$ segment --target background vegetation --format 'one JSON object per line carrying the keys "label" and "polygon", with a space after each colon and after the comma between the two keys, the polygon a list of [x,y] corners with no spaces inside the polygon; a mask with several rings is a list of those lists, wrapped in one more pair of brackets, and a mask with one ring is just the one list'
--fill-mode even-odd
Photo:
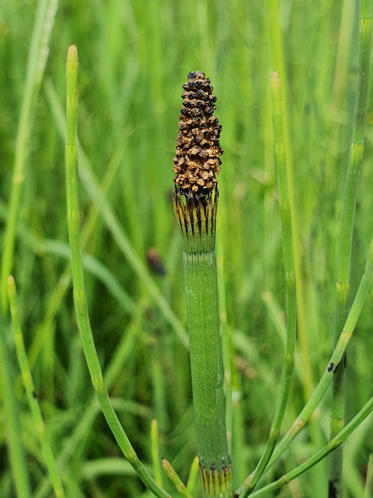
{"label": "background vegetation", "polygon": [[[155,417],[160,428],[160,454],[170,460],[183,478],[187,477],[195,452],[188,352],[183,344],[185,317],[180,239],[170,201],[173,184],[172,166],[182,85],[189,70],[202,70],[211,78],[217,98],[217,114],[222,125],[223,166],[221,171],[217,242],[222,330],[224,335],[229,425],[236,487],[255,466],[264,448],[274,408],[281,366],[284,336],[284,281],[281,254],[280,223],[274,167],[269,82],[272,69],[270,46],[274,2],[230,0],[151,0],[59,1],[44,78],[27,125],[30,136],[17,232],[14,267],[27,352],[44,418],[68,496],[100,498],[149,496],[122,457],[96,404],[82,352],[73,310],[65,209],[64,148],[63,134],[66,48],[75,42],[80,53],[79,120],[82,226],[85,241],[87,293],[96,344],[104,371],[111,367],[110,393],[120,418],[141,458],[150,463],[150,424]],[[296,208],[300,240],[303,298],[298,309],[298,346],[295,376],[283,427],[285,431],[304,404],[326,366],[332,345],[338,231],[344,179],[350,142],[357,67],[357,11],[354,0],[284,0],[279,3],[279,17],[284,43]],[[0,9],[1,97],[0,129],[1,157],[0,223],[5,227],[30,40],[38,1],[2,0]],[[371,293],[348,351],[347,382],[347,419],[352,417],[371,395],[373,351],[373,305]],[[12,385],[34,497],[50,496],[46,471],[20,377],[8,318],[2,317],[1,326],[7,345]],[[367,143],[358,198],[353,247],[352,295],[361,276],[372,231],[373,192],[372,143],[373,102],[368,107]],[[314,453],[328,440],[330,400],[327,395],[310,425],[264,478],[279,476]],[[345,484],[348,497],[362,498],[366,465],[373,446],[370,417],[345,444]],[[325,460],[278,494],[283,497],[326,496],[327,468]],[[6,444],[9,428],[7,423],[0,425],[0,497],[15,497]],[[152,280],[168,303],[161,302]]]}

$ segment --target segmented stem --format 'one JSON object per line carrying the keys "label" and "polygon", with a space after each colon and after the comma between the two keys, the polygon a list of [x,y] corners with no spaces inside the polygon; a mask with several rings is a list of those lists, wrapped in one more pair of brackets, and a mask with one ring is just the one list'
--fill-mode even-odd
{"label": "segmented stem", "polygon": [[277,480],[255,492],[251,496],[255,498],[276,490],[287,484],[294,479],[312,467],[329,454],[337,449],[351,434],[373,411],[373,396],[348,424],[331,439],[328,444],[327,444],[302,464],[291,471],[285,474]]}
{"label": "segmented stem", "polygon": [[[371,49],[371,29],[370,2],[366,0],[360,0],[359,32],[359,66],[357,90],[353,123],[353,132],[348,164],[346,173],[340,231],[338,243],[339,255],[337,272],[336,293],[335,343],[338,339],[339,333],[346,318],[350,285],[351,257],[352,238],[358,185],[360,174],[365,142],[365,130],[369,85]],[[345,368],[344,360],[333,379],[333,397],[331,415],[331,438],[344,427],[345,409],[345,390],[344,386]],[[329,484],[329,498],[338,498],[342,496],[343,446],[331,455],[330,461]]]}
{"label": "segmented stem", "polygon": [[318,384],[312,394],[309,400],[299,414],[288,431],[278,444],[272,456],[270,463],[274,463],[286,449],[299,432],[304,428],[332,381],[335,374],[339,367],[348,344],[354,331],[355,327],[372,284],[373,278],[373,240],[371,240],[366,267],[352,305],[342,330],[335,348],[331,356],[327,367]]}
{"label": "segmented stem", "polygon": [[184,243],[183,259],[184,263],[185,290],[188,326],[195,424],[197,447],[204,493],[204,497],[231,497],[231,465],[228,450],[225,416],[224,377],[221,339],[219,329],[217,275],[215,249],[215,224],[217,205],[217,191],[201,199],[190,198],[186,200],[176,193],[174,204],[175,211],[179,221]]}

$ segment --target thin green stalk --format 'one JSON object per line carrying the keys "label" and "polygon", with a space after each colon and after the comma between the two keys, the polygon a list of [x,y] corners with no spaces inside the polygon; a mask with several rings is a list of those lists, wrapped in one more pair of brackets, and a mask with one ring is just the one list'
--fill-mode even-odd
{"label": "thin green stalk", "polygon": [[289,120],[287,80],[283,46],[283,38],[279,21],[279,0],[269,0],[269,15],[272,59],[272,67],[277,70],[281,81],[281,105],[283,146],[286,159],[287,181],[289,208],[292,226],[292,240],[293,248],[294,268],[296,284],[296,295],[297,305],[299,350],[302,366],[302,382],[304,391],[306,398],[310,396],[314,385],[309,350],[307,323],[305,315],[305,299],[304,280],[302,274],[302,257],[300,251],[300,237],[298,217],[295,207],[293,158],[292,146],[289,129]]}
{"label": "thin green stalk", "polygon": [[193,494],[193,491],[195,486],[199,468],[199,461],[198,457],[195,457],[191,465],[187,482],[186,489],[188,493],[189,494]]}
{"label": "thin green stalk", "polygon": [[340,431],[322,448],[311,457],[303,463],[277,480],[255,492],[251,495],[253,498],[264,495],[266,493],[275,491],[288,483],[312,467],[341,445],[351,434],[373,411],[373,396],[347,425]]}
{"label": "thin green stalk", "polygon": [[364,497],[362,498],[371,498],[373,493],[373,454],[370,454],[368,463],[366,479],[364,491]]}
{"label": "thin green stalk", "polygon": [[58,1],[54,0],[39,0],[29,51],[25,83],[15,146],[15,154],[8,213],[4,238],[4,248],[1,263],[1,297],[3,310],[7,310],[7,279],[12,270],[16,229],[21,200],[22,189],[25,176],[26,161],[28,150],[28,143],[32,126],[32,121],[35,107],[49,51],[50,35],[53,27]]}
{"label": "thin green stalk", "polygon": [[271,458],[270,464],[274,463],[286,449],[295,437],[305,426],[331,383],[336,372],[340,366],[345,351],[354,331],[357,322],[372,284],[373,276],[373,239],[370,246],[365,270],[349,313],[335,348],[331,356],[327,367],[318,384],[312,394],[309,400],[299,414],[288,431],[278,444]]}
{"label": "thin green stalk", "polygon": [[13,325],[14,335],[14,339],[16,347],[17,357],[20,368],[29,406],[31,411],[37,436],[41,446],[44,460],[48,470],[55,495],[58,498],[64,498],[65,494],[62,485],[61,478],[57,470],[54,455],[46,432],[44,423],[38,401],[35,393],[36,393],[25,349],[22,331],[19,318],[16,289],[15,283],[13,277],[9,275],[8,282],[8,294]]}
{"label": "thin green stalk", "polygon": [[9,458],[12,474],[14,481],[16,494],[18,498],[27,498],[31,497],[30,481],[22,443],[22,439],[19,409],[15,395],[12,368],[8,355],[8,348],[6,340],[6,332],[8,328],[8,324],[4,317],[0,313],[0,324],[1,328],[0,335],[0,369],[1,379],[2,397],[5,427],[5,432],[9,453]]}
{"label": "thin green stalk", "polygon": [[158,485],[161,486],[163,485],[162,475],[161,468],[161,462],[159,450],[159,437],[158,424],[156,419],[151,420],[151,449],[153,468],[155,479]]}
{"label": "thin green stalk", "polygon": [[289,180],[286,164],[286,150],[284,144],[284,132],[280,81],[278,75],[274,72],[271,79],[273,110],[273,121],[275,152],[275,157],[282,229],[283,251],[283,260],[285,275],[286,299],[286,319],[287,331],[285,353],[283,363],[283,368],[278,399],[270,431],[265,450],[254,471],[235,494],[243,498],[249,495],[256,486],[270,459],[278,439],[289,394],[294,366],[296,334],[296,293],[294,259],[292,237],[293,229],[288,192],[289,188]]}
{"label": "thin green stalk", "polygon": [[164,458],[162,458],[162,466],[167,475],[174,485],[177,490],[181,495],[186,497],[188,498],[192,498],[190,494],[188,493],[184,484],[181,479],[177,473],[174,469],[170,462],[169,462]]}
{"label": "thin green stalk", "polygon": [[67,198],[67,213],[69,237],[71,251],[75,310],[84,352],[93,386],[95,390],[104,416],[122,452],[146,486],[158,497],[169,497],[168,493],[159,487],[137,456],[112,406],[108,393],[104,384],[103,376],[95,346],[88,313],[81,256],[80,239],[80,214],[78,200],[78,191],[76,166],[77,160],[77,142],[76,138],[77,122],[77,71],[78,61],[77,50],[75,46],[69,46],[67,61],[67,85],[66,108],[67,123],[66,146],[66,176]]}
{"label": "thin green stalk", "polygon": [[[357,90],[353,122],[353,131],[348,164],[346,174],[339,240],[338,239],[339,255],[337,273],[336,294],[335,342],[337,342],[340,330],[346,318],[350,284],[352,238],[358,185],[364,151],[366,116],[368,99],[371,50],[371,27],[370,4],[369,0],[360,0],[359,35],[359,64]],[[344,425],[345,409],[345,389],[344,385],[345,369],[345,361],[343,361],[333,380],[333,397],[331,413],[331,437],[338,433]],[[330,457],[329,484],[329,498],[340,498],[342,494],[343,460],[343,448],[342,446]]]}

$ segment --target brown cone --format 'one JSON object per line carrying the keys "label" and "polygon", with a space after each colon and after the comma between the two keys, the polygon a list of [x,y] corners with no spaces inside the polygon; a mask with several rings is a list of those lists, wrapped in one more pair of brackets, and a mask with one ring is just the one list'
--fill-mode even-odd
{"label": "brown cone", "polygon": [[217,118],[212,115],[215,109],[216,97],[212,95],[212,87],[209,79],[205,77],[204,73],[198,71],[188,73],[188,82],[183,85],[184,91],[182,95],[183,101],[179,122],[179,129],[177,138],[176,155],[173,170],[175,174],[174,182],[178,191],[188,196],[199,197],[207,195],[215,188],[217,182],[216,177],[220,170],[221,161],[220,156],[223,152],[219,143],[221,127]]}

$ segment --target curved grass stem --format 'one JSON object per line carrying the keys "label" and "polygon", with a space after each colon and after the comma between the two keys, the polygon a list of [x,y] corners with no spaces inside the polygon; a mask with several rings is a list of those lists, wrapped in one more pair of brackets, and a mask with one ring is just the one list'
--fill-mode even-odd
{"label": "curved grass stem", "polygon": [[294,479],[312,467],[329,454],[338,448],[351,434],[373,411],[373,396],[348,424],[339,432],[322,448],[306,461],[291,471],[283,475],[282,477],[266,486],[253,493],[251,496],[255,498],[276,490],[287,484]]}
{"label": "curved grass stem", "polygon": [[335,374],[339,367],[348,344],[350,340],[372,284],[373,278],[373,240],[371,240],[365,271],[360,282],[359,287],[335,348],[331,356],[327,367],[318,384],[312,394],[309,400],[299,414],[288,431],[278,444],[270,460],[270,464],[274,463],[286,449],[299,432],[305,427],[315,409],[321,400],[327,389],[331,383]]}
{"label": "curved grass stem", "polygon": [[95,390],[104,416],[122,452],[145,485],[157,496],[163,498],[169,498],[169,494],[160,487],[146,469],[139,459],[126,434],[114,410],[104,383],[102,372],[95,346],[90,323],[86,299],[80,242],[80,215],[78,199],[77,170],[77,142],[76,138],[77,124],[77,71],[78,61],[77,50],[75,46],[69,46],[67,58],[67,85],[66,108],[67,123],[66,146],[66,176],[67,198],[67,215],[72,264],[74,302],[76,315],[84,352],[93,386]]}

